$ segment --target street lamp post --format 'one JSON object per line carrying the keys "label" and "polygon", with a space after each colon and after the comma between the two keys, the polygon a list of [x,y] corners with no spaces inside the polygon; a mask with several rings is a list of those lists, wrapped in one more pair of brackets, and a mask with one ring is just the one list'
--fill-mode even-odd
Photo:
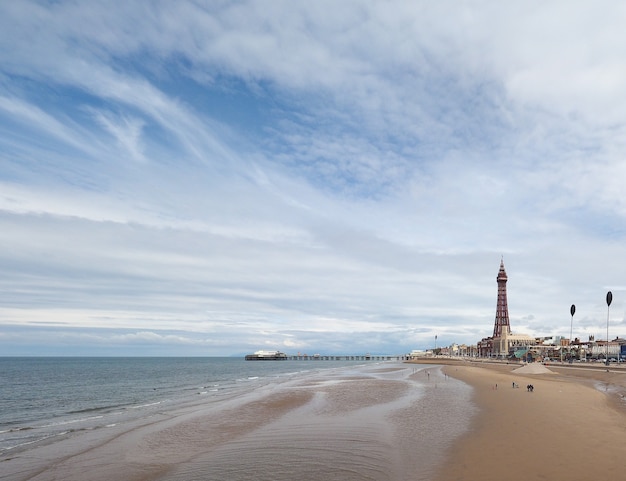
{"label": "street lamp post", "polygon": [[608,291],[606,296],[607,310],[607,325],[606,346],[606,363],[607,367],[609,364],[609,359],[608,355],[609,351],[609,321],[610,309],[610,305],[612,301],[612,292]]}
{"label": "street lamp post", "polygon": [[572,360],[572,351],[571,344],[572,346],[573,321],[573,317],[576,309],[574,304],[572,304],[570,309],[571,317],[570,335],[569,342],[569,349],[570,363]]}

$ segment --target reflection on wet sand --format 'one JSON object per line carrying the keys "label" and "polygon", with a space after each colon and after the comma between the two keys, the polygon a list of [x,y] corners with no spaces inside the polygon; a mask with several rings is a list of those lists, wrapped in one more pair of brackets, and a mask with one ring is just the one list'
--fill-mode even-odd
{"label": "reflection on wet sand", "polygon": [[287,388],[314,394],[309,402],[289,411],[274,421],[226,442],[172,469],[162,480],[173,481],[202,479],[259,480],[357,480],[398,481],[408,479],[429,479],[440,459],[441,453],[469,422],[469,389],[458,381],[447,380],[435,369],[430,379],[421,375],[415,377],[410,369],[403,369],[403,377],[384,378],[392,373],[397,374],[397,369],[365,373],[340,379],[332,378],[311,380],[301,385]]}

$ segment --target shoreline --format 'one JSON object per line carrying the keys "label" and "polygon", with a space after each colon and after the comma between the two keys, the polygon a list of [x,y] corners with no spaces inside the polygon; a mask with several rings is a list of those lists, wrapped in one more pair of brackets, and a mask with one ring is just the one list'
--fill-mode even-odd
{"label": "shoreline", "polygon": [[[626,390],[626,372],[614,370],[577,368],[566,366],[547,365],[550,372],[539,374],[515,372],[522,364],[487,363],[461,361],[434,362],[441,365],[444,373],[473,387],[472,400],[479,409],[468,432],[460,437],[447,452],[446,461],[439,469],[436,481],[486,480],[567,479],[571,480],[586,479],[599,474],[619,478],[623,473],[623,454],[626,443],[626,406],[624,402]],[[527,391],[527,383],[535,387],[532,392]],[[520,388],[512,388],[514,381]]]}
{"label": "shoreline", "polygon": [[[191,479],[228,479],[239,481],[270,479],[291,479],[358,481],[397,481],[407,479],[422,481],[463,481],[507,479],[585,479],[597,474],[619,477],[622,471],[621,458],[626,439],[626,371],[549,366],[550,371],[537,374],[515,371],[523,365],[438,359],[427,362],[393,362],[318,372],[295,379],[285,379],[219,400],[208,398],[197,403],[157,411],[130,424],[76,432],[60,442],[38,447],[3,459],[0,480],[22,481],[83,480],[86,472],[91,481],[122,479],[129,481],[187,481]],[[534,392],[526,391],[526,384],[534,384]],[[543,368],[535,364],[534,373]]]}
{"label": "shoreline", "polygon": [[398,361],[317,372],[297,378],[274,382],[219,402],[214,401],[162,410],[129,424],[75,432],[59,442],[40,446],[3,458],[0,480],[23,481],[81,480],[102,481],[121,479],[128,481],[187,481],[191,479],[228,479],[234,481],[289,480],[394,481],[409,479],[424,481],[433,479],[453,439],[467,429],[474,412],[470,399],[472,389],[465,384],[443,375],[440,366],[413,366]]}

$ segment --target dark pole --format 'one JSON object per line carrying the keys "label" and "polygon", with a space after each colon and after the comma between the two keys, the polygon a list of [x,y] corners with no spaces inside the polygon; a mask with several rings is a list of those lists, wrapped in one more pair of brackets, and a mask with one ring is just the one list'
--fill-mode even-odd
{"label": "dark pole", "polygon": [[572,351],[571,344],[572,346],[573,321],[573,317],[576,309],[574,304],[572,304],[570,309],[571,317],[570,337],[569,341],[569,345],[570,349],[569,348],[570,362],[572,359]]}
{"label": "dark pole", "polygon": [[608,367],[609,363],[609,359],[608,355],[609,349],[609,319],[610,307],[612,300],[612,292],[608,291],[606,296],[607,310],[607,330],[606,351],[606,364]]}

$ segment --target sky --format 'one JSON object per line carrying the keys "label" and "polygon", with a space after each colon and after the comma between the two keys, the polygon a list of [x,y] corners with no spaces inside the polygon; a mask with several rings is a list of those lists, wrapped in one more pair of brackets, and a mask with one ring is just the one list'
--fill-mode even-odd
{"label": "sky", "polygon": [[[325,1],[274,0],[208,1],[38,1],[0,2],[0,355],[237,356],[267,348],[294,354],[399,354],[456,343],[473,344],[493,333],[497,294],[496,276],[502,259],[508,275],[508,304],[512,332],[533,335],[607,339],[626,335],[626,4],[618,1]],[[610,308],[604,301],[609,290],[614,294]]]}

